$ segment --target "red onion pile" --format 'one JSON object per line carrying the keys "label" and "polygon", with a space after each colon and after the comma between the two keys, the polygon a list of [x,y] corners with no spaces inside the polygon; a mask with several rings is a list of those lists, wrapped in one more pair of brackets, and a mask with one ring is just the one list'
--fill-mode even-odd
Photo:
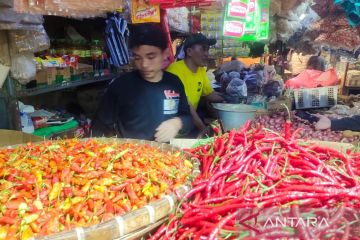
{"label": "red onion pile", "polygon": [[[292,132],[299,128],[303,129],[303,131],[299,131],[298,138],[314,140],[329,141],[336,142],[353,143],[359,141],[359,136],[348,137],[344,136],[343,132],[327,130],[316,130],[314,126],[307,121],[300,118],[296,116],[293,111],[291,118],[292,124]],[[261,124],[266,128],[279,132],[284,132],[284,127],[283,127],[288,115],[286,112],[279,112],[281,113],[276,113],[269,115],[263,115],[258,117],[253,121],[253,125]]]}

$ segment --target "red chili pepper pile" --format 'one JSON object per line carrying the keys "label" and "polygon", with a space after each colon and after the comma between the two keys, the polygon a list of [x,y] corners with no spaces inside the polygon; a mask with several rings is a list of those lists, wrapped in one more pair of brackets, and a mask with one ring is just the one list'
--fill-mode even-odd
{"label": "red chili pepper pile", "polygon": [[[290,239],[360,239],[360,234],[359,230],[360,222],[356,212],[360,205],[360,155],[345,155],[333,149],[301,143],[292,136],[283,137],[277,133],[265,130],[261,127],[253,129],[248,122],[242,129],[215,138],[212,144],[203,145],[189,151],[200,159],[202,172],[193,183],[193,189],[179,199],[180,203],[176,211],[171,215],[168,223],[160,228],[150,239],[278,239],[285,238]],[[275,224],[275,217],[277,212],[282,212],[279,216],[294,220],[302,219],[302,223]],[[306,216],[316,216],[311,221],[317,221],[317,225],[302,224]]]}
{"label": "red chili pepper pile", "polygon": [[39,144],[30,144],[12,149],[0,149],[0,239],[27,239],[33,236],[46,235],[73,228],[93,225],[110,219],[116,215],[120,215],[137,208],[144,206],[148,202],[170,193],[177,187],[183,184],[191,171],[191,164],[178,153],[162,152],[159,148],[131,143],[120,144],[114,140],[106,142],[93,139],[85,141],[74,140],[47,142]]}

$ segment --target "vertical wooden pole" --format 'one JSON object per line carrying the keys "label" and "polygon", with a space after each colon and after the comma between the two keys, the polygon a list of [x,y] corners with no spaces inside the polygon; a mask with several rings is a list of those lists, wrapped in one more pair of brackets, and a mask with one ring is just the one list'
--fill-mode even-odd
{"label": "vertical wooden pole", "polygon": [[345,74],[344,72],[343,82],[341,87],[341,91],[342,95],[348,95],[349,93],[346,88],[346,84],[348,72],[349,66],[349,62],[347,62],[346,65]]}

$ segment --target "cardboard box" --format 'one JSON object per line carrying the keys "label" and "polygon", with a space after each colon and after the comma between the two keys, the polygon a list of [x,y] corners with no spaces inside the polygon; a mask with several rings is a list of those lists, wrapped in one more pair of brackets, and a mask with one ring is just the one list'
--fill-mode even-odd
{"label": "cardboard box", "polygon": [[57,72],[56,68],[46,68],[37,72],[36,76],[36,80],[38,84],[48,84],[50,85],[55,81]]}
{"label": "cardboard box", "polygon": [[0,129],[0,147],[16,145],[20,144],[24,144],[30,142],[40,142],[44,140],[43,138],[29,134],[24,133],[20,131],[16,131],[10,130]]}
{"label": "cardboard box", "polygon": [[77,68],[72,68],[72,75],[78,75],[86,73],[93,73],[93,69],[92,65],[85,64],[79,63]]}
{"label": "cardboard box", "polygon": [[61,80],[70,80],[71,78],[71,74],[70,67],[66,67],[64,68],[57,68],[56,71],[57,69],[56,75],[57,77],[56,78],[60,77],[61,78],[63,79]]}

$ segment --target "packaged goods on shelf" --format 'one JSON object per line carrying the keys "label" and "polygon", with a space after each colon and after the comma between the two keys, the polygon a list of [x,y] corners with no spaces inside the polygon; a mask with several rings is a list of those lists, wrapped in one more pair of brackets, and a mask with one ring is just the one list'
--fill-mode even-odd
{"label": "packaged goods on shelf", "polygon": [[46,50],[50,47],[50,41],[46,32],[43,26],[39,25],[36,30],[15,30],[9,31],[10,46],[11,52],[21,53],[22,52],[34,52],[34,53]]}

